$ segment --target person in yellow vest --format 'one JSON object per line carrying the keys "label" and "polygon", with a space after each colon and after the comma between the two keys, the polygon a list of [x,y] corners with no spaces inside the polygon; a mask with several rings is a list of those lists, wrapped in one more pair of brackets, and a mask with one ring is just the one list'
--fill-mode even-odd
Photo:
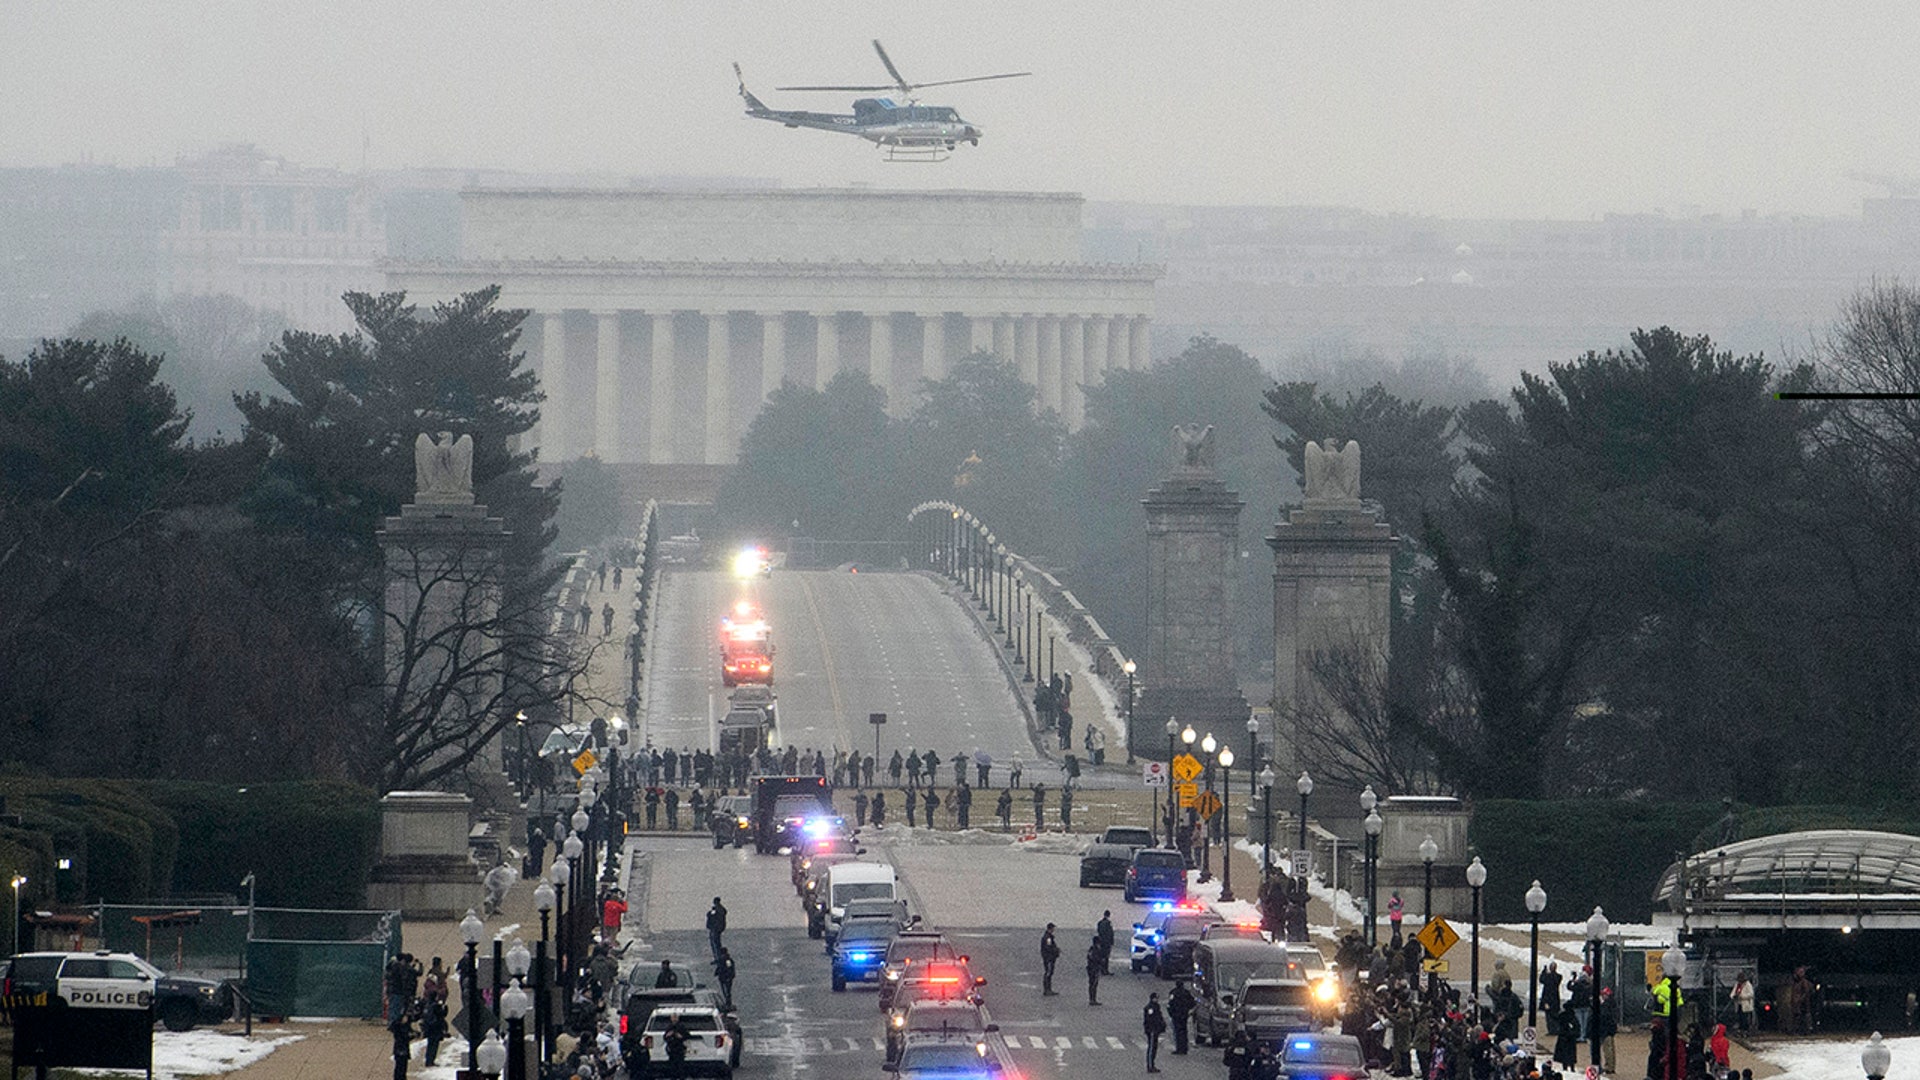
{"label": "person in yellow vest", "polygon": [[1676,980],[1663,978],[1648,987],[1653,999],[1652,1015],[1657,1018],[1664,1018],[1674,1015],[1676,1009],[1684,1005],[1684,997]]}

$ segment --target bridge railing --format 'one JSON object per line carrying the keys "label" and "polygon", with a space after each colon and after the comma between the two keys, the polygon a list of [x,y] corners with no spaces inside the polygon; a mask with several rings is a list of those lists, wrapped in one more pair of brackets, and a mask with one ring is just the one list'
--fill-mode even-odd
{"label": "bridge railing", "polygon": [[1027,558],[1007,548],[985,522],[959,504],[943,500],[931,500],[914,507],[907,516],[912,529],[911,565],[943,575],[963,588],[1012,652],[1011,664],[1021,669],[1023,682],[1048,682],[1057,660],[1056,640],[1063,637],[1089,654],[1090,672],[1100,680],[1104,693],[1097,693],[1117,721],[1129,711],[1128,694],[1138,692],[1143,683],[1127,674],[1129,659],[1096,619],[1056,577]]}

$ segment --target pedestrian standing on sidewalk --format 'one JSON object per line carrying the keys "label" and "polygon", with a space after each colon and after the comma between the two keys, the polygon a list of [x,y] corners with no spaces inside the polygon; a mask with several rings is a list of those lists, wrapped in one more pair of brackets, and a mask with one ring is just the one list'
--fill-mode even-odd
{"label": "pedestrian standing on sidewalk", "polygon": [[1055,935],[1055,923],[1049,922],[1046,926],[1040,944],[1040,953],[1043,965],[1043,996],[1056,996],[1053,986],[1053,978],[1057,962],[1061,954]]}
{"label": "pedestrian standing on sidewalk", "polygon": [[856,821],[858,826],[865,826],[867,822],[869,799],[864,790],[858,790],[854,798],[854,804],[856,812]]}
{"label": "pedestrian standing on sidewalk", "polygon": [[1003,832],[1010,832],[1010,822],[1013,800],[1010,789],[1003,789],[998,796],[996,806],[996,812],[1001,822]]}
{"label": "pedestrian standing on sidewalk", "polygon": [[1086,956],[1086,969],[1088,984],[1089,1006],[1099,1006],[1098,996],[1098,985],[1103,972],[1103,954],[1098,937],[1091,937]]}
{"label": "pedestrian standing on sidewalk", "polygon": [[677,790],[670,788],[665,793],[664,802],[667,819],[667,828],[671,831],[677,831],[679,827],[679,811],[680,799]]}
{"label": "pedestrian standing on sidewalk", "polygon": [[871,808],[871,820],[874,827],[878,828],[884,826],[886,813],[885,791],[877,791],[873,797]]}
{"label": "pedestrian standing on sidewalk", "polygon": [[1031,790],[1031,794],[1034,817],[1034,823],[1036,831],[1044,830],[1045,804],[1045,785],[1037,781]]}
{"label": "pedestrian standing on sidewalk", "polygon": [[1149,994],[1149,999],[1143,1010],[1143,1031],[1146,1041],[1146,1071],[1151,1074],[1160,1072],[1156,1064],[1159,1042],[1167,1027],[1167,1022],[1159,1002],[1157,992]]}
{"label": "pedestrian standing on sidewalk", "polygon": [[930,829],[934,828],[934,814],[942,802],[935,791],[930,785],[923,799],[924,814],[926,827]]}
{"label": "pedestrian standing on sidewalk", "polygon": [[392,1038],[393,1080],[405,1080],[411,1051],[411,1041],[413,1034],[413,1027],[410,1010],[402,1009],[388,1025]]}
{"label": "pedestrian standing on sidewalk", "polygon": [[1110,975],[1110,962],[1115,940],[1115,933],[1111,918],[1111,910],[1106,910],[1096,925],[1094,937],[1101,951],[1102,975]]}
{"label": "pedestrian standing on sidewalk", "polygon": [[1064,830],[1070,832],[1072,827],[1073,795],[1073,788],[1069,785],[1062,788],[1060,798],[1060,814]]}
{"label": "pedestrian standing on sidewalk", "polygon": [[909,828],[914,827],[919,799],[917,786],[910,786],[905,793],[905,821]]}
{"label": "pedestrian standing on sidewalk", "polygon": [[954,792],[954,808],[958,821],[958,827],[963,830],[970,828],[970,809],[972,798],[972,788],[963,781]]}
{"label": "pedestrian standing on sidewalk", "polygon": [[714,964],[715,977],[721,988],[725,1006],[730,1010],[733,1006],[732,990],[736,975],[735,964],[728,949],[724,948],[719,949],[719,954]]}
{"label": "pedestrian standing on sidewalk", "polygon": [[1018,788],[1022,786],[1022,763],[1020,758],[1016,755],[1012,760],[1010,765],[1009,786],[1013,788]]}

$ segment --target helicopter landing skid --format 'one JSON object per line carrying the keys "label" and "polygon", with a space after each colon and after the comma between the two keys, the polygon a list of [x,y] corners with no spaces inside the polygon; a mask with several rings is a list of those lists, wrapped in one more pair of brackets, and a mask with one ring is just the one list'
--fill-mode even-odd
{"label": "helicopter landing skid", "polygon": [[889,145],[883,147],[885,153],[884,160],[888,162],[901,163],[937,163],[947,161],[951,156],[951,150],[944,146],[907,146]]}

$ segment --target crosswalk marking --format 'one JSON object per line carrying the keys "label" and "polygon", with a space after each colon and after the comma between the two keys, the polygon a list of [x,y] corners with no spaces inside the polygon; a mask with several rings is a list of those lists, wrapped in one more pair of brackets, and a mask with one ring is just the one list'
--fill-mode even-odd
{"label": "crosswalk marking", "polygon": [[1059,1049],[1071,1049],[1073,1045],[1071,1038],[1066,1036],[1059,1036],[1056,1040],[1056,1047]]}
{"label": "crosswalk marking", "polygon": [[1100,1049],[1093,1036],[1085,1036],[1082,1041],[1084,1046],[1088,1049]]}
{"label": "crosswalk marking", "polygon": [[1113,1036],[1106,1037],[1110,1049],[1117,1050],[1124,1050],[1127,1048],[1120,1038]]}

